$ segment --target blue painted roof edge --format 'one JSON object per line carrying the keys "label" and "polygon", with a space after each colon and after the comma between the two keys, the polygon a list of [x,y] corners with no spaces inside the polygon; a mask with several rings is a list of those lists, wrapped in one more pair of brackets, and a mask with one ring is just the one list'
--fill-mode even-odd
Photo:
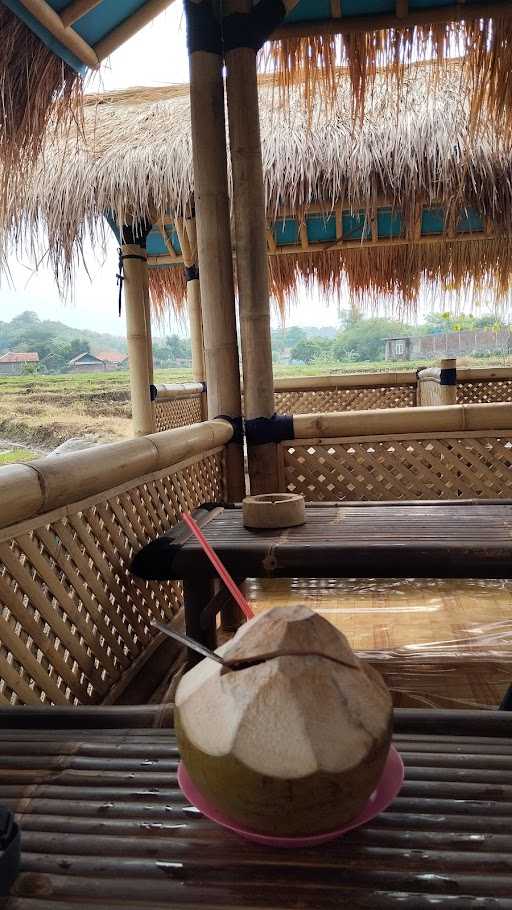
{"label": "blue painted roof edge", "polygon": [[75,70],[79,75],[85,75],[88,68],[53,36],[46,28],[45,29],[18,0],[1,0],[5,5],[38,36],[45,46]]}

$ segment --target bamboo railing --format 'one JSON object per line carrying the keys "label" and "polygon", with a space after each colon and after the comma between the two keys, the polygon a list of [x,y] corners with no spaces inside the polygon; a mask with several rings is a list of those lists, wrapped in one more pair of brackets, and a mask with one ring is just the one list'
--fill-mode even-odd
{"label": "bamboo railing", "polygon": [[504,403],[351,412],[317,415],[295,415],[294,420],[295,438],[280,445],[280,489],[302,493],[308,501],[358,500],[368,501],[430,499],[512,498],[512,407]]}
{"label": "bamboo railing", "polygon": [[207,419],[206,397],[204,384],[200,382],[191,382],[187,383],[154,386],[153,403],[154,428],[156,432],[173,429],[183,426],[202,422]]}
{"label": "bamboo railing", "polygon": [[[299,377],[274,380],[276,413],[281,414],[303,414],[382,409],[408,408],[420,404],[419,384],[416,371],[398,371],[387,373],[356,373],[315,377]],[[422,405],[457,403],[492,403],[512,400],[512,368],[508,367],[457,369],[456,392],[447,393],[447,387],[436,389],[433,384],[423,385]],[[205,389],[200,382],[157,386],[157,396],[153,403],[156,431],[165,430],[204,420],[206,416]],[[430,376],[432,383],[439,382],[439,368],[435,367],[419,372],[425,379]]]}
{"label": "bamboo railing", "polygon": [[105,704],[114,703],[162,641],[150,626],[153,618],[167,623],[181,607],[181,589],[174,583],[145,583],[131,575],[128,569],[134,551],[178,522],[183,511],[194,508],[204,501],[221,500],[225,497],[224,447],[232,437],[232,427],[222,420],[175,430],[0,469],[0,704]]}

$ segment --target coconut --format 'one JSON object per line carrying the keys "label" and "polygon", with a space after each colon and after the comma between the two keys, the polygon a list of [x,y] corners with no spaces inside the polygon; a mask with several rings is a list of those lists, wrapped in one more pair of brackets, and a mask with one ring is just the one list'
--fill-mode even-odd
{"label": "coconut", "polygon": [[256,832],[272,835],[308,835],[336,830],[358,815],[380,779],[388,754],[391,736],[392,706],[390,695],[378,673],[355,656],[345,636],[324,618],[304,606],[271,609],[243,626],[231,641],[219,648],[217,653],[230,660],[266,655],[264,660],[243,669],[227,669],[207,658],[184,675],[176,692],[175,723],[182,760],[193,783],[206,798],[229,819]]}

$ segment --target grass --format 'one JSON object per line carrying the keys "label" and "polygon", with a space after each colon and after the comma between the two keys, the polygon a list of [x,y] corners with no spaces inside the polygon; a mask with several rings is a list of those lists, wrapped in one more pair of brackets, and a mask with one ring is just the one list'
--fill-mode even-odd
{"label": "grass", "polygon": [[16,449],[10,451],[0,452],[0,466],[7,465],[7,464],[30,461],[38,457],[40,454],[27,449]]}

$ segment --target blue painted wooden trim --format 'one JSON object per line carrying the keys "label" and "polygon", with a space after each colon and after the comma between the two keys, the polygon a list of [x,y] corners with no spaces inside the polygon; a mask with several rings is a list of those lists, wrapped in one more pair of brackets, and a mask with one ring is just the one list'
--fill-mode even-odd
{"label": "blue painted wooden trim", "polygon": [[3,0],[4,5],[8,7],[16,16],[28,26],[33,33],[37,35],[45,46],[57,56],[58,56],[80,75],[84,75],[87,71],[87,67],[55,38],[51,33],[38,22],[18,0]]}

